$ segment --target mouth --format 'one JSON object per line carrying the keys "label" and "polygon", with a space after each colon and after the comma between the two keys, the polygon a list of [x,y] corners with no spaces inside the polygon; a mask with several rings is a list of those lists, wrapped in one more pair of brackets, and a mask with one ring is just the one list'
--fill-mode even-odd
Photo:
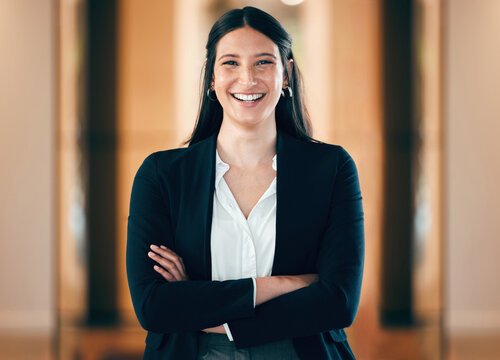
{"label": "mouth", "polygon": [[235,93],[230,95],[234,98],[240,102],[245,103],[256,103],[263,99],[266,94],[265,93],[245,94],[239,93]]}

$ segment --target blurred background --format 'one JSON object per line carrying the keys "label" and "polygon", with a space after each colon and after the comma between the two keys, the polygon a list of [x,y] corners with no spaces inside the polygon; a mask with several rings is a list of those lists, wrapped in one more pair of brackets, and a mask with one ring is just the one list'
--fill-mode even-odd
{"label": "blurred background", "polygon": [[0,359],[141,359],[146,333],[140,327],[133,312],[125,272],[126,225],[132,180],[143,159],[153,151],[181,146],[193,128],[197,112],[205,44],[211,24],[226,10],[251,4],[273,14],[294,37],[293,50],[304,77],[307,102],[317,140],[343,145],[357,163],[364,202],[366,242],[366,260],[361,301],[356,321],[347,331],[352,348],[358,359],[500,359],[500,248],[500,192],[495,188],[500,182],[500,21],[500,0],[253,0],[0,0]]}

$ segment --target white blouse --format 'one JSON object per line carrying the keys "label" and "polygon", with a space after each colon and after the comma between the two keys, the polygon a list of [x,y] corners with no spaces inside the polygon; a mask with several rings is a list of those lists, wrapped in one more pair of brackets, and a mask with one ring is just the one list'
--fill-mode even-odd
{"label": "white blouse", "polygon": [[[223,176],[229,170],[230,166],[222,161],[216,149],[216,162],[215,185],[211,234],[211,248],[212,280],[224,281],[252,277],[254,284],[254,305],[255,307],[256,292],[255,277],[271,276],[275,249],[276,223],[276,177],[251,211],[247,219],[242,212],[226,182]],[[234,341],[226,322],[224,327],[230,341]],[[277,160],[275,154],[272,165],[273,169],[277,171]]]}

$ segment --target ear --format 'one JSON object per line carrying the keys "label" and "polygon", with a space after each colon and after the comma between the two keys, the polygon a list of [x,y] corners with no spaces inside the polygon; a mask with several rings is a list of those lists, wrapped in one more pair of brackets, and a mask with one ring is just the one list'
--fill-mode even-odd
{"label": "ear", "polygon": [[[293,67],[293,59],[288,59],[288,62],[287,60],[286,65],[289,76],[291,76]],[[287,73],[283,72],[283,83],[284,87],[287,87],[289,82],[289,79],[287,79],[286,74]]]}
{"label": "ear", "polygon": [[[212,89],[214,88],[214,84],[215,76],[213,72],[212,73],[212,77],[210,87]],[[207,59],[206,58],[203,64],[203,69],[205,73],[206,71]]]}

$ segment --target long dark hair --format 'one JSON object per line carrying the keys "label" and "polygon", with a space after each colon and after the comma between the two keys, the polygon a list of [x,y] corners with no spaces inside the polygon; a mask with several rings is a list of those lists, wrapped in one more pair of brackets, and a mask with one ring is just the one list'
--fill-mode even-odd
{"label": "long dark hair", "polygon": [[[216,53],[216,46],[219,40],[226,34],[241,27],[248,26],[260,32],[268,37],[278,46],[288,85],[292,91],[292,96],[281,96],[276,106],[275,116],[277,128],[297,138],[308,141],[317,142],[312,136],[312,129],[308,113],[304,103],[301,75],[292,52],[292,38],[279,22],[269,14],[254,7],[247,6],[242,9],[233,9],[222,15],[214,24],[209,34],[206,46],[206,61],[204,69],[203,82],[201,92],[201,98],[198,116],[194,130],[189,139],[184,142],[190,146],[218,132],[222,123],[223,110],[218,100],[213,101],[208,98],[207,92],[210,88],[213,75]],[[293,59],[291,75],[288,71],[287,63],[289,59]]]}

